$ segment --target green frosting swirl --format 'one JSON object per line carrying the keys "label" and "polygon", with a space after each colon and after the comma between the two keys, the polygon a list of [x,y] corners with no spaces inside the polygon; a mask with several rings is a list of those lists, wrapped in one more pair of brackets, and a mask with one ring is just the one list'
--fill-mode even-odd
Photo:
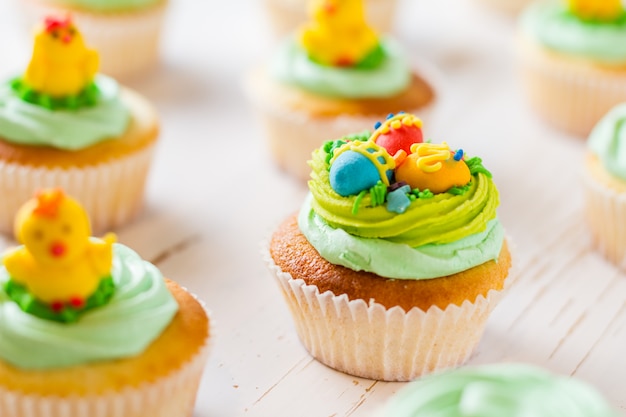
{"label": "green frosting swirl", "polygon": [[120,136],[126,131],[130,118],[130,113],[120,98],[119,86],[113,79],[103,76],[98,76],[95,81],[100,94],[96,106],[74,110],[50,110],[44,107],[30,103],[21,99],[15,92],[10,83],[0,84],[0,138],[5,141],[23,145],[44,146],[49,146],[65,150],[79,150],[93,145],[104,140]]}
{"label": "green frosting swirl", "polygon": [[301,209],[298,220],[299,227],[309,242],[320,254],[325,259],[334,264],[344,266],[353,270],[371,272],[383,277],[398,279],[428,279],[451,275],[471,268],[491,260],[497,260],[501,250],[504,238],[504,230],[500,222],[496,219],[489,221],[486,230],[447,244],[428,244],[414,248],[405,244],[391,242],[384,239],[371,239],[354,236],[339,228],[332,228],[312,210],[310,195]]}
{"label": "green frosting swirl", "polygon": [[607,64],[626,64],[626,15],[615,22],[603,22],[584,20],[580,19],[569,11],[564,1],[554,1],[537,2],[528,8],[522,17],[521,24],[523,32],[528,35],[547,48],[563,53],[595,60]]}
{"label": "green frosting swirl", "polygon": [[[23,369],[44,369],[66,367],[96,361],[130,357],[140,354],[164,331],[178,310],[178,304],[166,287],[163,277],[155,266],[141,259],[136,253],[126,246],[115,244],[112,277],[117,291],[107,305],[85,312],[78,322],[66,324],[39,318],[24,312],[0,289],[0,359]],[[0,288],[4,287],[9,275],[3,266],[0,270]]]}
{"label": "green frosting swirl", "polygon": [[536,367],[520,364],[499,364],[473,368],[466,368],[426,377],[410,384],[391,399],[380,414],[380,417],[618,417],[618,415],[594,388],[574,378],[556,376]]}
{"label": "green frosting swirl", "polygon": [[443,244],[450,243],[486,230],[488,222],[496,218],[496,209],[499,203],[498,191],[490,177],[485,173],[479,172],[474,175],[467,191],[459,195],[448,193],[435,194],[432,198],[415,200],[401,216],[389,211],[383,206],[371,207],[371,195],[365,196],[357,213],[353,214],[354,197],[341,197],[331,188],[326,160],[326,153],[321,147],[314,151],[311,163],[312,171],[309,187],[313,197],[311,205],[316,214],[333,228],[341,228],[349,234],[365,238],[377,238],[414,247],[430,244]]}
{"label": "green frosting swirl", "polygon": [[106,12],[133,10],[144,8],[163,2],[163,0],[50,0],[51,2],[62,6],[76,7],[95,11]]}
{"label": "green frosting swirl", "polygon": [[591,132],[587,143],[590,151],[598,157],[601,163],[608,172],[617,177],[626,181],[626,104],[620,104],[614,108],[601,119]]}
{"label": "green frosting swirl", "polygon": [[406,89],[411,80],[411,72],[403,52],[397,43],[389,39],[382,41],[381,46],[384,57],[379,65],[372,68],[339,68],[318,64],[311,60],[305,51],[293,37],[283,44],[274,58],[270,67],[270,75],[279,82],[297,86],[320,95],[350,99],[391,97]]}

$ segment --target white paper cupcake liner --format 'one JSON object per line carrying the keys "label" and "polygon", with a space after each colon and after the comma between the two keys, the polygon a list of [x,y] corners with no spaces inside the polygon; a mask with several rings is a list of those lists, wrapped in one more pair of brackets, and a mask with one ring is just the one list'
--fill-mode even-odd
{"label": "white paper cupcake liner", "polygon": [[214,323],[206,306],[195,294],[190,293],[202,306],[209,318],[209,334],[203,345],[195,355],[177,371],[154,382],[146,383],[136,388],[128,388],[118,392],[111,392],[100,395],[75,396],[65,397],[31,395],[5,389],[0,386],[0,417],[191,417],[195,406],[197,392],[214,336]]}
{"label": "white paper cupcake liner", "polygon": [[[120,13],[103,13],[74,10],[70,13],[82,33],[88,46],[97,50],[100,57],[100,72],[116,78],[128,78],[141,73],[155,66],[159,53],[159,42],[166,10],[166,2],[164,1],[156,5],[139,11]],[[45,17],[50,15],[63,16],[67,13],[66,9],[52,6],[44,0],[20,0],[23,5],[27,23],[29,30],[42,22]]]}
{"label": "white paper cupcake liner", "polygon": [[145,184],[155,145],[150,145],[144,149],[124,157],[114,159],[108,162],[92,166],[64,169],[60,168],[30,167],[15,163],[0,162],[0,232],[9,234],[13,232],[14,217],[21,205],[33,196],[36,191],[43,188],[60,187],[68,194],[80,201],[89,215],[94,233],[100,233],[123,224],[135,217],[142,207]]}
{"label": "white paper cupcake liner", "polygon": [[622,269],[626,271],[626,194],[618,192],[602,184],[591,176],[583,173],[583,185],[585,193],[585,214],[592,238],[593,245],[604,257]]}
{"label": "white paper cupcake liner", "polygon": [[[490,291],[486,297],[480,296],[473,303],[466,301],[461,306],[451,305],[444,310],[434,307],[425,312],[415,307],[408,312],[399,307],[388,309],[378,303],[361,300],[349,300],[345,294],[338,296],[329,291],[321,294],[316,286],[308,285],[301,279],[295,279],[276,265],[266,248],[264,257],[280,288],[294,318],[296,330],[302,343],[313,357],[330,367],[349,374],[370,379],[389,381],[407,381],[438,370],[457,366],[466,362],[480,341],[489,315],[505,291]],[[509,287],[515,273],[510,270],[505,289]]]}
{"label": "white paper cupcake liner", "polygon": [[626,100],[626,69],[613,69],[603,68],[592,63],[565,57],[561,58],[554,53],[544,51],[527,40],[520,40],[520,61],[525,90],[531,105],[541,117],[558,128],[575,135],[586,137],[597,122],[614,106]]}

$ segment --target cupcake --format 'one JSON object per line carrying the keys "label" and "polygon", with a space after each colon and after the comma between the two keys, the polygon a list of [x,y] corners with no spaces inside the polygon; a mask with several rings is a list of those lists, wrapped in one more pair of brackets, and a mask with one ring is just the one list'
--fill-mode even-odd
{"label": "cupcake", "polygon": [[504,363],[475,367],[470,367],[429,376],[409,384],[387,402],[378,416],[383,417],[443,417],[474,416],[486,417],[492,416],[573,417],[619,417],[617,411],[613,409],[596,389],[576,378],[555,375],[535,366],[510,363]]}
{"label": "cupcake", "polygon": [[391,39],[380,39],[365,22],[362,2],[358,0],[339,2],[314,2],[312,21],[295,36],[283,43],[268,66],[254,70],[247,79],[247,90],[265,128],[271,154],[280,168],[302,180],[308,179],[309,170],[306,163],[312,152],[328,138],[339,137],[370,126],[388,114],[404,110],[419,111],[423,116],[435,101],[435,94],[431,85],[416,71],[412,71],[400,46]]}
{"label": "cupcake", "polygon": [[626,104],[620,104],[612,109],[594,128],[589,137],[583,179],[585,194],[585,206],[587,222],[589,226],[594,246],[608,259],[622,268],[626,268],[626,191],[626,130],[625,126],[626,118]]}
{"label": "cupcake", "polygon": [[120,87],[113,79],[97,74],[98,55],[86,46],[80,33],[70,19],[48,18],[35,38],[32,59],[22,75],[0,84],[0,200],[0,232],[11,232],[13,217],[17,210],[38,188],[61,187],[81,201],[90,215],[94,229],[100,231],[121,225],[133,218],[142,206],[144,187],[158,134],[158,119],[153,107],[143,98],[133,91]]}
{"label": "cupcake", "polygon": [[519,45],[524,87],[531,105],[541,117],[556,127],[575,135],[586,136],[602,116],[615,105],[626,100],[626,14],[620,0],[572,0],[566,1],[549,0],[534,4],[525,12],[521,21]]}
{"label": "cupcake", "polygon": [[154,67],[158,59],[160,38],[168,0],[19,0],[26,16],[26,20],[30,27],[48,15],[71,15],[82,29],[86,40],[98,50],[102,61],[101,72],[114,77],[130,77],[142,74]]}
{"label": "cupcake", "polygon": [[[277,35],[284,35],[289,33],[307,20],[307,0],[265,0],[264,5],[272,27]],[[397,4],[397,0],[366,0],[365,4],[366,20],[377,30],[382,33],[386,33],[391,31],[396,8]],[[325,2],[332,5],[338,1],[337,0]],[[344,0],[343,3],[349,3]]]}
{"label": "cupcake", "polygon": [[48,189],[40,192],[21,207],[15,221],[16,237],[22,245],[5,253],[0,268],[0,415],[9,417],[72,417],[95,416],[120,417],[152,417],[191,416],[198,386],[206,359],[209,334],[209,318],[197,299],[173,281],[165,280],[155,266],[143,260],[131,249],[115,242],[115,235],[109,233],[101,239],[90,237],[89,217],[78,202],[58,189]]}
{"label": "cupcake", "polygon": [[270,239],[267,260],[294,318],[296,330],[305,348],[319,361],[342,372],[366,378],[390,381],[406,381],[439,369],[457,366],[465,362],[479,342],[489,314],[510,282],[511,257],[502,226],[497,217],[498,193],[489,173],[477,157],[467,158],[462,150],[451,150],[447,144],[423,143],[417,117],[401,113],[383,122],[372,135],[358,134],[327,142],[312,153],[310,192],[299,212],[282,223]]}

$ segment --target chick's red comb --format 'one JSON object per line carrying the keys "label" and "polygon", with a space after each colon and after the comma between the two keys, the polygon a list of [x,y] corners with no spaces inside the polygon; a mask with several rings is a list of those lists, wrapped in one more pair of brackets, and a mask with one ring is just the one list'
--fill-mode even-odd
{"label": "chick's red comb", "polygon": [[33,211],[33,214],[43,217],[52,218],[56,218],[58,214],[58,210],[61,203],[65,196],[64,191],[56,187],[55,189],[43,190],[36,193],[37,205]]}
{"label": "chick's red comb", "polygon": [[71,16],[68,15],[64,18],[53,17],[51,16],[46,17],[44,23],[45,31],[49,33],[57,29],[60,29],[70,27],[72,24]]}

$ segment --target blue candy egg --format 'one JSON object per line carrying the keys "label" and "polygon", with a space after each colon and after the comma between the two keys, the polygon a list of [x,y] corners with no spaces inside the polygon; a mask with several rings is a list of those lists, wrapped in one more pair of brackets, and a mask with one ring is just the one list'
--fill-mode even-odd
{"label": "blue candy egg", "polygon": [[339,155],[333,162],[330,168],[330,184],[334,191],[340,195],[346,197],[352,195],[357,195],[364,190],[368,190],[375,185],[381,178],[378,170],[374,163],[365,156],[353,150],[347,150]]}

